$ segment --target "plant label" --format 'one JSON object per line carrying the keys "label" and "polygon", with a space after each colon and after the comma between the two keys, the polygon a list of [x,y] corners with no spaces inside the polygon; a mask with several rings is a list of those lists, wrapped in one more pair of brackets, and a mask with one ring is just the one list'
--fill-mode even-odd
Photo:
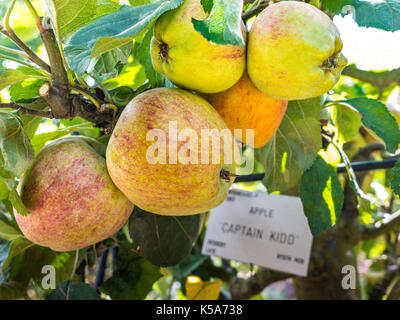
{"label": "plant label", "polygon": [[239,190],[231,190],[225,202],[211,212],[202,250],[202,254],[250,263],[280,271],[306,277],[307,273],[312,244],[312,235],[305,216],[300,198],[292,196],[269,194],[258,192],[250,192]]}

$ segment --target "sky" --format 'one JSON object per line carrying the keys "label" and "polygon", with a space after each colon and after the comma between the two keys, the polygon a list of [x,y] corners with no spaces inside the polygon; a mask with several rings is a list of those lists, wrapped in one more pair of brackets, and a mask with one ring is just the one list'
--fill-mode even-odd
{"label": "sky", "polygon": [[390,32],[378,29],[372,28],[359,27],[349,14],[345,17],[339,16],[334,16],[334,22],[340,32],[342,40],[344,44],[343,53],[350,63],[356,63],[357,67],[364,70],[382,70],[398,68],[400,67],[400,31],[394,32]]}

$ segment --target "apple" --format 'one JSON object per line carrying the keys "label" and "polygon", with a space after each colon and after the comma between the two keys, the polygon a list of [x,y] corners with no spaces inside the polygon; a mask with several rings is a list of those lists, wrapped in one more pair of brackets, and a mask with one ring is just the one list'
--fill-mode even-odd
{"label": "apple", "polygon": [[321,95],[331,90],[340,77],[342,69],[348,64],[342,53],[342,42],[337,28],[326,14],[310,4],[294,1],[285,1],[270,5],[256,18],[249,33],[247,63],[250,78],[257,88],[270,97],[283,100],[294,100],[305,99]]}
{"label": "apple", "polygon": [[[257,89],[251,81],[246,72],[242,77],[240,81],[231,88],[223,92],[208,95],[207,99],[214,107],[231,130],[232,134],[239,133],[234,136],[239,140],[253,148],[261,148],[268,142],[275,133],[279,126],[287,109],[288,101],[271,98]],[[254,129],[254,141],[249,141],[245,131],[248,129]],[[234,129],[241,129],[240,131]]]}
{"label": "apple", "polygon": [[109,173],[116,186],[139,208],[156,214],[173,216],[205,213],[223,202],[234,179],[233,175],[241,161],[234,156],[239,152],[238,147],[226,125],[214,108],[204,99],[186,90],[171,88],[157,88],[145,92],[135,97],[124,109],[116,125],[109,142],[106,157]]}
{"label": "apple", "polygon": [[66,137],[54,141],[45,146],[37,155],[31,167],[25,174],[18,188],[21,197],[30,214],[23,216],[15,212],[16,220],[25,237],[36,244],[50,248],[55,251],[70,251],[85,247],[108,238],[118,231],[127,221],[133,209],[133,205],[117,188],[113,183],[107,171],[105,159],[105,146],[93,139],[84,137]]}
{"label": "apple", "polygon": [[[151,44],[151,55],[154,68],[165,76],[178,86],[204,93],[212,93],[224,91],[234,85],[240,78],[245,70],[246,56],[246,46],[218,45],[210,42],[194,29],[192,22],[192,18],[199,20],[207,19],[209,15],[205,13],[199,0],[185,0],[181,6],[176,9],[163,14],[157,21],[154,28],[154,34]],[[245,29],[243,25],[242,29],[245,38]]]}

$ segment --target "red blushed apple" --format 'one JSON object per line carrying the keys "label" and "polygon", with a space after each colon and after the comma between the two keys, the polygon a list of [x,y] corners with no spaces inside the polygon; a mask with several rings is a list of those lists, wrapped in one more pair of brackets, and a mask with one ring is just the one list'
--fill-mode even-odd
{"label": "red blushed apple", "polygon": [[53,141],[42,149],[37,155],[33,164],[24,176],[19,187],[20,195],[30,214],[25,216],[15,213],[17,222],[26,238],[39,245],[51,248],[55,251],[70,251],[88,246],[112,236],[125,224],[133,209],[133,205],[117,188],[113,183],[108,173],[104,156],[105,147],[95,140],[84,137],[69,137]]}

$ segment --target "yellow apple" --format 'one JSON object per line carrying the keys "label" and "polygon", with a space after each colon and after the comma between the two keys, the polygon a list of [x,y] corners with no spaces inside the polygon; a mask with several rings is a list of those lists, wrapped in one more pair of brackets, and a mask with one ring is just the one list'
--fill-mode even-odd
{"label": "yellow apple", "polygon": [[[192,18],[199,20],[207,19],[209,15],[205,13],[199,0],[185,0],[179,8],[168,12],[161,16],[157,21],[154,28],[154,34],[151,44],[151,55],[154,68],[159,72],[163,74],[175,84],[182,87],[204,93],[212,93],[224,91],[234,85],[240,78],[245,70],[246,52],[246,46],[218,45],[210,42],[194,29],[192,22]],[[242,30],[245,34],[244,26]]]}
{"label": "yellow apple", "polygon": [[247,62],[249,76],[258,89],[273,98],[284,100],[294,100],[305,99],[321,95],[331,90],[338,80],[343,69],[348,63],[342,52],[342,42],[337,28],[326,14],[310,4],[294,1],[285,1],[269,5],[255,20],[249,34]]}
{"label": "yellow apple", "polygon": [[[160,88],[147,91],[134,98],[124,109],[118,121],[108,144],[106,157],[108,170],[112,179],[118,188],[136,205],[144,210],[161,215],[189,215],[207,212],[224,201],[234,178],[230,173],[235,174],[239,161],[235,161],[234,152],[238,152],[238,147],[225,123],[213,107],[202,98],[185,90],[169,88]],[[230,142],[224,138],[223,132],[230,134]]]}

